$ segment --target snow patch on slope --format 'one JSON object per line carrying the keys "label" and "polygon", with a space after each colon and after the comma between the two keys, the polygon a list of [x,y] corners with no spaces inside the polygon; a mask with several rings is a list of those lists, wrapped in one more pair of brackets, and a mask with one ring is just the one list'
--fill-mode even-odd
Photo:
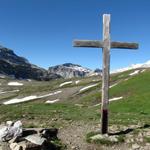
{"label": "snow patch on slope", "polygon": [[41,96],[36,96],[36,95],[24,97],[25,98],[17,98],[9,100],[3,103],[5,105],[13,104],[25,102],[37,99],[43,98],[54,95],[61,93],[63,91],[57,91],[55,92]]}
{"label": "snow patch on slope", "polygon": [[116,83],[110,86],[108,87],[111,88],[119,84],[120,83]]}
{"label": "snow patch on slope", "polygon": [[114,101],[118,100],[123,99],[122,95],[121,97],[115,97],[108,100],[110,101]]}
{"label": "snow patch on slope", "polygon": [[133,76],[139,73],[140,71],[141,70],[136,70],[128,75]]}
{"label": "snow patch on slope", "polygon": [[[109,102],[115,101],[123,99],[122,95],[121,97],[116,97],[109,99]],[[101,105],[101,103],[94,105],[94,107],[97,106]]]}
{"label": "snow patch on slope", "polygon": [[11,86],[22,86],[23,84],[24,83],[14,82],[9,82],[8,85]]}
{"label": "snow patch on slope", "polygon": [[85,87],[81,89],[80,90],[79,92],[85,91],[85,90],[89,89],[98,85],[98,83],[91,85]]}
{"label": "snow patch on slope", "polygon": [[58,86],[61,87],[65,85],[72,84],[73,82],[74,81],[69,81],[67,82],[62,83]]}
{"label": "snow patch on slope", "polygon": [[10,91],[0,91],[0,94],[10,93],[19,92],[19,90],[14,90]]}
{"label": "snow patch on slope", "polygon": [[61,100],[57,99],[55,100],[49,100],[44,103],[51,104],[55,103]]}

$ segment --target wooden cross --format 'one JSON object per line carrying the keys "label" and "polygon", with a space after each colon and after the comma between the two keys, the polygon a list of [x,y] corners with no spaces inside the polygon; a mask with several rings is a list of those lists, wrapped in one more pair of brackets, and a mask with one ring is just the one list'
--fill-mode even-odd
{"label": "wooden cross", "polygon": [[103,17],[103,41],[82,40],[75,40],[74,43],[74,47],[85,47],[102,48],[103,50],[103,62],[102,79],[102,97],[101,114],[101,133],[104,134],[108,133],[108,112],[109,94],[109,84],[110,66],[110,48],[114,48],[131,49],[138,49],[138,44],[136,43],[118,42],[111,42],[110,39],[110,14],[104,14]]}

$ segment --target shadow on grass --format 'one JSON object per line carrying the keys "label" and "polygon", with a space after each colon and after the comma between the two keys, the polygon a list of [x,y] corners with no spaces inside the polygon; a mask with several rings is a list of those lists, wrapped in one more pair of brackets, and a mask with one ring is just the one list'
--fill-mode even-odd
{"label": "shadow on grass", "polygon": [[109,133],[110,136],[117,135],[124,135],[134,131],[138,129],[143,129],[150,128],[150,125],[148,124],[143,125],[145,126],[134,128],[129,128],[125,130],[113,133]]}

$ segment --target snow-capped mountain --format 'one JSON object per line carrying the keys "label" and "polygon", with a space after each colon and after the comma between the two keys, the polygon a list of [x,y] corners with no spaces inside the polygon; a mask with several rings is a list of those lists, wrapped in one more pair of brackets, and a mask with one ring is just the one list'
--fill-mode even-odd
{"label": "snow-capped mountain", "polygon": [[83,67],[77,64],[67,63],[64,64],[51,67],[47,70],[30,63],[26,58],[16,55],[13,50],[7,48],[2,46],[0,46],[0,74],[5,75],[11,76],[15,78],[24,79],[29,79],[44,80],[48,80],[55,79],[63,77],[64,78],[83,77],[97,75],[102,71],[99,69],[92,71],[92,70],[85,67]]}
{"label": "snow-capped mountain", "polygon": [[51,67],[49,67],[48,72],[49,73],[54,73],[63,77],[63,78],[67,78],[80,77],[84,77],[89,75],[92,71],[92,70],[81,66],[76,64],[68,63],[66,63],[64,64]]}
{"label": "snow-capped mountain", "polygon": [[112,71],[111,74],[116,73],[122,72],[134,69],[143,68],[150,68],[150,60],[146,61],[148,62],[136,64],[132,64],[131,66],[119,69]]}

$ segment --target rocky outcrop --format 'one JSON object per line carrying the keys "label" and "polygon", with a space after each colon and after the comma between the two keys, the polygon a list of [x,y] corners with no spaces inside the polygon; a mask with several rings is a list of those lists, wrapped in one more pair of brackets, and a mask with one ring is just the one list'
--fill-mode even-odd
{"label": "rocky outcrop", "polygon": [[47,70],[44,69],[30,63],[29,62],[28,60],[22,57],[16,55],[13,51],[13,50],[0,46],[0,74],[2,74],[12,76],[16,78],[25,79],[29,79],[44,80],[48,80],[53,79],[60,78],[60,76],[54,73],[50,73],[48,74]]}
{"label": "rocky outcrop", "polygon": [[89,74],[93,71],[87,68],[85,68],[79,65],[70,63],[65,63],[65,64],[54,66],[49,68],[48,71],[49,74],[54,73],[63,77],[63,78],[67,78],[80,77],[84,77],[89,75]]}
{"label": "rocky outcrop", "polygon": [[58,132],[58,129],[56,128],[43,129],[37,128],[39,129],[33,128],[28,129],[22,128],[22,124],[21,121],[14,122],[10,121],[7,121],[7,123],[2,125],[0,125],[0,150],[59,150],[63,147],[65,148],[66,146],[61,143],[57,136]]}

